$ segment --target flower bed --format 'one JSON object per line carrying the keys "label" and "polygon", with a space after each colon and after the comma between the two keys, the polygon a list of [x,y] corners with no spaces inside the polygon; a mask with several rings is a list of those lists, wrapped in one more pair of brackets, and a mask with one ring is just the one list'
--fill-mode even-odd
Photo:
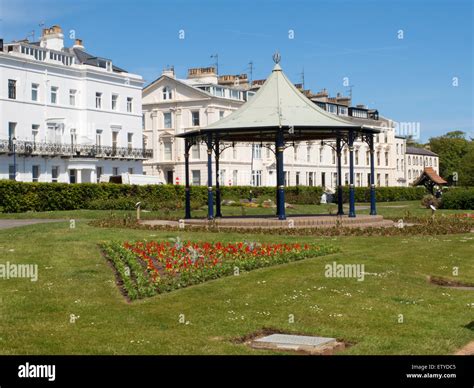
{"label": "flower bed", "polygon": [[245,242],[230,243],[181,241],[177,239],[173,241],[145,241],[118,243],[107,243],[102,245],[103,250],[116,269],[121,286],[127,297],[132,300],[185,287],[221,277],[232,275],[238,275],[243,271],[248,271],[259,268],[330,254],[339,251],[334,247],[326,245],[304,244],[280,244]]}

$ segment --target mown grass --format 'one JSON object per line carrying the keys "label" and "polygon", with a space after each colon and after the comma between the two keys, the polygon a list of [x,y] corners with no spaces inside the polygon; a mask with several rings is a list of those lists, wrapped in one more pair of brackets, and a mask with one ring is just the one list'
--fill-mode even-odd
{"label": "mown grass", "polygon": [[[136,217],[136,211],[114,210],[72,210],[70,211],[28,212],[22,213],[0,213],[0,219],[19,219],[42,218],[67,219],[71,218],[78,219],[97,219],[111,217]],[[377,204],[377,213],[387,218],[406,218],[407,216],[420,217],[431,215],[431,210],[425,208],[421,206],[420,201],[402,201],[398,202],[381,202]],[[337,214],[337,205],[333,204],[322,204],[320,205],[294,205],[294,208],[290,208],[286,209],[287,215],[306,214]],[[275,214],[275,209],[271,208],[252,208],[237,206],[222,206],[222,210],[223,216],[241,216],[264,215],[270,216]],[[176,209],[178,210],[146,211],[141,211],[141,219],[179,219],[184,217],[184,209]],[[370,204],[366,203],[357,203],[357,214],[369,214],[370,210]],[[473,211],[461,210],[438,209],[436,215],[467,213]],[[203,218],[207,216],[207,207],[201,207],[200,209],[192,211],[192,217],[199,218]],[[344,208],[348,214],[348,207],[345,203]]]}
{"label": "mown grass", "polygon": [[[473,234],[432,237],[344,237],[316,239],[312,237],[278,236],[278,242],[323,242],[336,245],[341,249],[340,253],[258,270],[214,281],[127,304],[117,287],[113,270],[100,253],[98,243],[111,240],[166,239],[176,236],[177,232],[95,228],[79,220],[75,229],[69,229],[69,222],[62,222],[0,230],[0,263],[30,263],[39,265],[39,279],[36,283],[25,279],[0,280],[0,354],[270,354],[270,352],[253,350],[232,340],[267,327],[304,334],[335,337],[355,344],[343,354],[449,354],[474,339],[473,331],[463,327],[473,320],[474,291],[442,288],[428,283],[427,276],[434,275],[470,282],[474,279]],[[275,242],[274,236],[227,233],[179,232],[181,239],[235,241],[247,240]],[[325,264],[333,263],[364,264],[367,274],[364,280],[325,277]],[[459,277],[452,277],[452,267],[459,267]],[[70,313],[79,317],[75,323],[70,323]],[[180,314],[184,314],[186,324],[179,324]],[[404,323],[398,323],[399,314],[403,314]],[[294,323],[289,323],[290,314],[294,316]]]}

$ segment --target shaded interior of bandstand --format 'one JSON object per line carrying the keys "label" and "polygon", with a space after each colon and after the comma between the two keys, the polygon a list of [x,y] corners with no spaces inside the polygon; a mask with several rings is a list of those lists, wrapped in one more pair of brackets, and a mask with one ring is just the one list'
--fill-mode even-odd
{"label": "shaded interior of bandstand", "polygon": [[[299,142],[320,141],[321,145],[333,148],[336,154],[337,184],[337,216],[344,216],[343,202],[341,154],[345,146],[349,150],[349,205],[347,217],[356,217],[354,177],[355,173],[354,156],[354,144],[356,140],[366,142],[370,152],[370,215],[376,215],[376,200],[374,179],[375,175],[374,158],[374,135],[380,133],[378,129],[357,126],[346,128],[337,128],[307,127],[301,128],[289,126],[266,128],[249,128],[222,130],[197,130],[177,135],[177,137],[184,138],[185,190],[185,219],[192,219],[191,208],[190,169],[189,161],[191,146],[204,143],[207,147],[207,218],[210,220],[223,217],[221,206],[222,199],[219,178],[219,164],[222,153],[225,149],[234,146],[238,143],[246,143],[259,144],[263,147],[270,148],[275,157],[276,173],[276,220],[286,220],[284,169],[284,150]],[[212,186],[215,179],[215,187]]]}

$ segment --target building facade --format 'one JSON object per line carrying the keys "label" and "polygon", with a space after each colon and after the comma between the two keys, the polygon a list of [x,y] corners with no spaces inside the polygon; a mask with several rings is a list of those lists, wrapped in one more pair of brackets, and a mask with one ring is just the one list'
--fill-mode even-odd
{"label": "building facade", "polygon": [[[175,139],[173,135],[203,127],[225,117],[243,105],[258,89],[265,80],[258,80],[249,85],[246,75],[231,75],[217,76],[214,68],[188,69],[188,78],[178,80],[172,70],[165,71],[162,76],[145,88],[143,94],[144,131],[148,148],[153,150],[153,158],[143,163],[146,173],[157,175],[165,182],[182,184],[184,180],[184,139]],[[302,92],[321,108],[355,123],[380,128],[383,132],[375,137],[375,182],[377,186],[408,186],[414,178],[408,178],[407,165],[413,159],[407,157],[406,139],[396,134],[396,123],[380,115],[378,111],[361,105],[351,106],[350,98],[342,96],[330,97],[325,89],[315,94],[301,88]],[[276,171],[274,151],[274,144],[237,144],[224,144],[220,159],[219,179],[220,185],[276,186]],[[285,185],[322,186],[329,190],[335,191],[337,181],[335,144],[328,142],[307,142],[288,145],[284,152],[285,166]],[[192,146],[190,157],[190,177],[192,185],[207,185],[207,150],[204,143]],[[356,169],[355,186],[370,186],[370,159],[369,146],[359,139],[355,144],[354,156]],[[342,154],[342,184],[349,184],[349,156],[348,147],[344,147]],[[433,160],[433,166],[437,169],[438,162]]]}
{"label": "building facade", "polygon": [[142,77],[128,72],[114,65],[110,59],[97,57],[86,52],[80,39],[70,48],[64,47],[64,34],[59,26],[43,29],[42,38],[37,42],[21,41],[0,45],[0,60],[0,179],[13,179],[30,182],[97,182],[102,174],[118,175],[125,172],[142,173],[142,161],[151,155],[150,151],[146,152],[143,146],[142,119]]}
{"label": "building facade", "polygon": [[405,156],[406,172],[407,183],[411,184],[418,179],[425,169],[425,168],[430,167],[439,175],[439,159],[437,154],[427,149],[409,146],[406,150]]}

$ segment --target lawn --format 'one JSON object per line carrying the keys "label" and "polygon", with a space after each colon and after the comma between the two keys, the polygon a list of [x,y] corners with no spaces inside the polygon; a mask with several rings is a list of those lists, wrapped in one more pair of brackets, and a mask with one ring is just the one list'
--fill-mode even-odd
{"label": "lawn", "polygon": [[[80,219],[94,219],[110,217],[112,215],[116,217],[123,217],[128,216],[134,218],[136,217],[136,211],[114,210],[72,210],[70,211],[28,212],[22,213],[0,213],[0,219],[10,218],[21,219],[37,218]],[[384,217],[398,219],[409,216],[427,216],[431,215],[431,210],[425,208],[420,205],[420,201],[401,201],[399,202],[381,202],[377,204],[377,212]],[[290,208],[286,209],[286,215],[305,214],[337,214],[337,204],[323,204],[321,205],[294,205],[294,208]],[[271,215],[275,214],[275,209],[269,208],[249,208],[238,206],[222,206],[222,212],[224,216],[240,216],[263,215]],[[141,219],[157,219],[161,218],[174,219],[179,219],[184,217],[184,209],[146,212],[148,211],[141,211]],[[357,214],[369,214],[370,210],[370,204],[366,203],[357,203]],[[207,208],[205,206],[197,210],[192,210],[192,216],[198,218],[202,218],[207,216]],[[461,210],[451,210],[439,209],[436,213],[437,215],[446,214],[466,213],[471,211]],[[348,212],[348,205],[344,205],[346,215]]]}
{"label": "lawn", "polygon": [[[0,354],[271,354],[267,351],[257,351],[235,342],[237,338],[268,327],[295,333],[335,337],[353,344],[342,354],[450,354],[474,339],[473,331],[465,327],[474,319],[474,291],[442,288],[428,283],[427,276],[435,275],[467,282],[474,282],[473,234],[432,237],[346,237],[314,239],[310,237],[278,236],[278,243],[318,243],[331,244],[341,249],[338,253],[251,271],[128,303],[116,286],[114,271],[101,254],[98,244],[105,241],[165,240],[178,235],[182,239],[231,242],[246,241],[275,242],[274,236],[224,233],[169,232],[96,228],[78,220],[75,229],[70,229],[68,221],[0,230],[0,251],[2,262],[39,264],[39,278],[37,282],[21,279],[0,280]],[[352,278],[325,278],[325,264],[333,263],[364,264],[367,274],[362,282]],[[459,276],[452,277],[452,267],[459,267]],[[74,323],[70,323],[70,315],[80,316]],[[387,208],[388,212],[396,212],[398,208]],[[403,323],[399,323],[399,314],[403,314]],[[294,316],[294,323],[289,322],[289,316]],[[67,219],[70,215],[57,215]]]}

